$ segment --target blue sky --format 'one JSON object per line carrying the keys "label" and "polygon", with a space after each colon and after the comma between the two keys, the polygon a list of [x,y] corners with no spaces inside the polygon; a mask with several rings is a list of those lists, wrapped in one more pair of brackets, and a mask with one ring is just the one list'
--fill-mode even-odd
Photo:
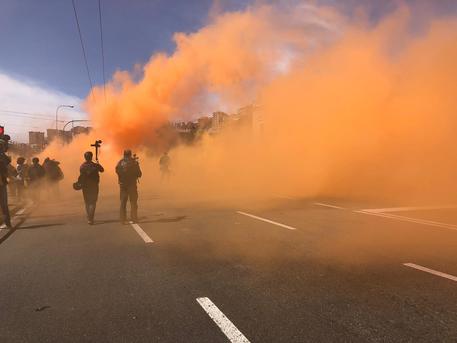
{"label": "blue sky", "polygon": [[[0,110],[20,111],[53,117],[55,107],[60,103],[69,103],[76,106],[75,110],[62,109],[62,119],[84,118],[85,115],[79,107],[80,102],[89,93],[89,84],[83,58],[71,0],[0,0]],[[172,37],[174,32],[193,32],[207,23],[208,13],[216,8],[212,0],[101,0],[105,55],[106,80],[110,79],[115,70],[131,70],[135,64],[146,62],[154,52],[161,51],[172,52],[174,48]],[[96,85],[103,82],[97,0],[75,0],[92,79]],[[12,113],[0,112],[0,124],[7,125],[10,132],[17,133],[16,138],[25,142],[27,130],[41,130],[52,125],[52,121],[27,118],[23,116],[14,118]],[[227,0],[215,5],[221,10],[234,10],[244,8],[248,2],[237,0]],[[22,100],[37,91],[34,103]]]}
{"label": "blue sky", "polygon": [[[85,68],[71,0],[0,0],[0,110],[9,110],[43,114],[52,117],[56,106],[61,103],[70,103],[76,106],[75,110],[62,110],[62,118],[81,118],[85,116],[78,105],[90,90]],[[146,62],[155,51],[173,52],[174,46],[171,35],[176,32],[193,32],[205,25],[208,19],[208,14],[216,9],[220,11],[242,9],[254,2],[279,2],[268,0],[101,0],[102,8],[106,71],[107,81],[116,69],[131,70],[135,64]],[[93,81],[97,84],[102,84],[101,55],[97,0],[75,0]],[[335,6],[349,15],[362,5],[374,22],[395,7],[400,1],[393,0],[321,0],[317,2]],[[52,120],[41,120],[22,117],[18,118],[0,111],[0,123],[9,124],[11,132],[17,133],[17,139],[25,141],[28,129],[41,130],[52,125]],[[428,13],[444,14],[456,10],[456,0],[404,0],[415,8],[418,19]],[[292,2],[299,0],[282,0]]]}
{"label": "blue sky", "polygon": [[[89,88],[73,11],[71,0],[0,0],[0,42],[2,50],[0,57],[0,69],[13,75],[32,79],[45,85],[83,98],[87,93]],[[102,0],[102,18],[104,30],[106,73],[109,77],[117,68],[130,70],[135,63],[145,63],[154,51],[172,51],[173,45],[171,38],[174,32],[181,31],[185,32],[194,31],[203,25],[207,19],[207,15],[212,6],[212,0],[166,0]],[[92,77],[96,83],[102,83],[101,58],[97,0],[75,0]],[[225,6],[231,8],[243,7],[243,1],[231,1]]]}

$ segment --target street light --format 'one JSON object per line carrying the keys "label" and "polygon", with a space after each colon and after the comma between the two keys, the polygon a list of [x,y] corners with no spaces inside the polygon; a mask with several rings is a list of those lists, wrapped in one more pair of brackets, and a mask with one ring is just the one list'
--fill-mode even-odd
{"label": "street light", "polygon": [[74,106],[72,105],[59,105],[58,107],[57,105],[56,112],[56,135],[58,135],[58,112],[60,108],[74,108]]}

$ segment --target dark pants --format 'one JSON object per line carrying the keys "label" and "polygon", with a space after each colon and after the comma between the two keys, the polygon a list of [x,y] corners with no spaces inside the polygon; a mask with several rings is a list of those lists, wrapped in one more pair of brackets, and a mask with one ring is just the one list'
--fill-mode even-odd
{"label": "dark pants", "polygon": [[85,205],[87,215],[87,219],[90,221],[94,220],[95,211],[96,207],[96,203],[98,199],[99,188],[98,184],[94,184],[94,185],[87,186],[82,189]]}
{"label": "dark pants", "polygon": [[11,226],[11,222],[8,204],[7,186],[5,185],[0,185],[0,207],[2,212],[4,224],[8,226]]}
{"label": "dark pants", "polygon": [[127,203],[130,199],[131,213],[131,221],[137,221],[138,217],[137,213],[138,207],[137,200],[138,202],[138,195],[137,186],[135,182],[134,184],[128,185],[120,184],[120,203],[121,201],[120,210],[120,217],[121,221],[125,221],[127,217],[127,211],[126,206],[127,208]]}

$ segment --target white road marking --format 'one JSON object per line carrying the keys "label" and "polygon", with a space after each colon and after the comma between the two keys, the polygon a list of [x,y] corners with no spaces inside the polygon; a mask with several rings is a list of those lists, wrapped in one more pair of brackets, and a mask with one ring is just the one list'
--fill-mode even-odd
{"label": "white road marking", "polygon": [[320,203],[317,202],[313,204],[316,205],[321,206],[337,209],[345,209],[345,208],[338,206],[329,204],[321,203]]}
{"label": "white road marking", "polygon": [[427,206],[405,207],[396,207],[388,208],[366,209],[359,210],[361,211],[373,213],[396,212],[411,211],[427,210],[448,209],[452,209],[457,208],[457,205],[442,205],[440,206]]}
{"label": "white road marking", "polygon": [[412,263],[403,263],[403,265],[408,267],[423,271],[431,274],[445,278],[457,282],[457,276],[455,276],[441,272],[431,269]]}
{"label": "white road marking", "polygon": [[135,223],[131,223],[131,225],[138,234],[145,242],[146,243],[153,243],[153,241],[142,229],[139,225]]}
{"label": "white road marking", "polygon": [[442,228],[457,231],[457,225],[450,224],[446,223],[432,221],[408,217],[396,215],[384,213],[377,213],[369,212],[361,210],[357,210],[352,212],[375,216],[387,218],[401,221],[410,222],[424,225]]}
{"label": "white road marking", "polygon": [[210,299],[206,297],[198,298],[196,300],[209,316],[216,324],[230,341],[230,342],[235,343],[249,343],[249,341],[237,328],[219,309]]}
{"label": "white road marking", "polygon": [[296,228],[280,223],[264,218],[247,213],[241,211],[237,211],[237,213],[243,215],[259,220],[275,225],[291,230],[296,230]]}

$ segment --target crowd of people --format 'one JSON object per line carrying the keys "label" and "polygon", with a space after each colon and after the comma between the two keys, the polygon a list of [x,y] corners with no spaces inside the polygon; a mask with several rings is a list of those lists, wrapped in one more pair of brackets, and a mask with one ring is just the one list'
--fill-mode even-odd
{"label": "crowd of people", "polygon": [[46,189],[49,196],[55,199],[59,197],[59,182],[65,177],[59,165],[60,163],[57,161],[48,157],[47,156],[41,165],[38,157],[34,157],[30,163],[23,157],[18,157],[16,161],[16,167],[11,163],[8,164],[7,169],[7,180],[10,196],[14,196],[18,202],[22,203],[29,200],[36,202],[40,201],[42,189]]}
{"label": "crowd of people", "polygon": [[[38,157],[33,157],[30,164],[24,157],[17,157],[15,165],[7,154],[8,142],[0,138],[0,206],[2,213],[4,226],[11,228],[11,220],[8,205],[8,195],[15,197],[18,204],[27,201],[38,203],[43,199],[41,194],[44,189],[48,197],[55,199],[59,199],[59,182],[65,177],[58,161],[47,157],[41,165]],[[125,224],[138,221],[138,191],[137,187],[138,181],[142,174],[136,155],[133,155],[131,150],[125,150],[122,158],[117,164],[115,169],[118,179],[120,193],[120,221]],[[84,153],[84,161],[80,167],[80,174],[77,181],[73,185],[73,189],[82,191],[88,224],[93,225],[99,192],[100,173],[104,172],[102,165],[98,162],[98,158],[93,162],[93,152],[88,151]],[[166,151],[159,161],[159,165],[163,181],[170,177],[170,159]],[[130,201],[130,218],[127,220],[127,205]]]}

